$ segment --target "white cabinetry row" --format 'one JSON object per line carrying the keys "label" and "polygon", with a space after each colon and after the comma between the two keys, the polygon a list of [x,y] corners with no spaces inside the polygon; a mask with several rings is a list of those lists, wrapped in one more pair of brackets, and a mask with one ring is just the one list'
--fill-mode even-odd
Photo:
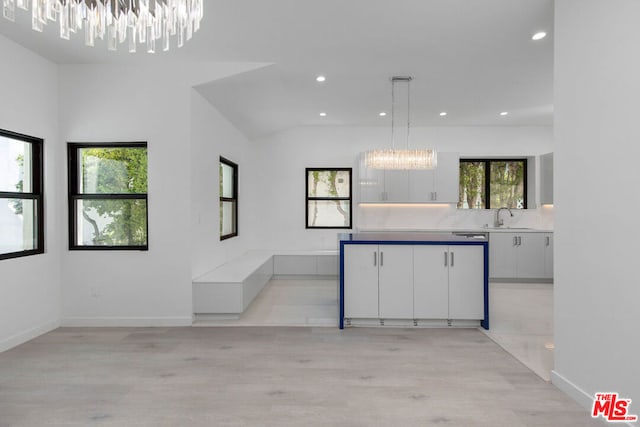
{"label": "white cabinetry row", "polygon": [[459,153],[444,153],[437,153],[437,168],[432,170],[386,170],[370,169],[365,166],[364,155],[361,156],[359,164],[359,189],[360,197],[359,202],[364,203],[376,202],[441,203],[457,203],[459,198]]}
{"label": "white cabinetry row", "polygon": [[490,233],[490,277],[497,279],[553,279],[553,233],[535,232],[516,233],[506,232]]}
{"label": "white cabinetry row", "polygon": [[484,287],[484,247],[472,245],[383,245],[354,244],[344,246],[344,317],[360,319],[374,318],[385,319],[451,319],[480,320],[485,318]]}

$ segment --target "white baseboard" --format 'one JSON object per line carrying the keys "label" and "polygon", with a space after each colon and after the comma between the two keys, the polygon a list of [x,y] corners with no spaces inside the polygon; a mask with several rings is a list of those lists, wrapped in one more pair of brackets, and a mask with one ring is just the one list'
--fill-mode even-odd
{"label": "white baseboard", "polygon": [[574,400],[581,406],[590,410],[593,404],[593,396],[587,393],[576,385],[560,374],[556,370],[551,370],[551,380],[554,385]]}
{"label": "white baseboard", "polygon": [[186,317],[98,317],[71,317],[63,318],[61,322],[61,327],[169,327],[192,326],[193,322],[193,316]]}
{"label": "white baseboard", "polygon": [[60,327],[60,322],[56,320],[57,321],[52,321],[16,334],[4,340],[0,341],[0,353],[1,353],[15,347]]}
{"label": "white baseboard", "polygon": [[[590,412],[592,409],[594,396],[586,392],[566,378],[554,370],[551,370],[551,380],[553,384],[579,404]],[[624,423],[618,423],[616,424],[632,427],[638,424]]]}

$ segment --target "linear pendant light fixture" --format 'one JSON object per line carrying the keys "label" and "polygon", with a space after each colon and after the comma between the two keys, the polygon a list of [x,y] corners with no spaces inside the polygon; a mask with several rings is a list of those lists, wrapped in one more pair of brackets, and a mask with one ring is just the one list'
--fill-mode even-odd
{"label": "linear pendant light fixture", "polygon": [[202,17],[204,0],[3,0],[3,17],[14,22],[16,8],[28,11],[31,7],[32,15],[32,29],[41,33],[49,21],[59,20],[61,38],[68,40],[71,34],[78,32],[84,28],[86,46],[94,46],[95,38],[106,39],[109,50],[117,50],[117,44],[128,40],[129,52],[136,52],[138,43],[145,44],[147,52],[152,53],[156,52],[156,41],[162,44],[162,51],[168,51],[170,46],[170,36],[176,36],[178,48],[192,38],[193,33],[199,30]]}
{"label": "linear pendant light fixture", "polygon": [[[365,154],[365,166],[372,169],[399,170],[434,169],[437,165],[437,155],[435,149],[409,149],[410,120],[410,83],[413,77],[392,77],[392,149],[380,149],[367,151]],[[407,99],[406,149],[396,149],[395,144],[395,116],[396,104],[395,99],[396,85],[406,85]]]}

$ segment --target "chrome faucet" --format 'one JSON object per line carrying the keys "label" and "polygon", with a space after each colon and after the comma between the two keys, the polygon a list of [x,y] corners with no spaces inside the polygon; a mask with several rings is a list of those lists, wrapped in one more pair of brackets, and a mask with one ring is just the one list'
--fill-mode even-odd
{"label": "chrome faucet", "polygon": [[500,212],[503,210],[507,210],[512,218],[514,216],[510,208],[504,207],[502,207],[496,210],[496,212],[494,222],[494,227],[496,228],[500,227],[504,225],[504,221],[500,218]]}

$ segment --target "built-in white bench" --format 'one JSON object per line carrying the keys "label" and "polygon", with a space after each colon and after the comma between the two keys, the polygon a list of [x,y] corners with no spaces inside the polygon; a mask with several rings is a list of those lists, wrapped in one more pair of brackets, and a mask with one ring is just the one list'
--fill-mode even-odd
{"label": "built-in white bench", "polygon": [[193,280],[193,306],[195,314],[225,315],[231,317],[239,317],[272,277],[282,278],[303,276],[334,277],[338,275],[338,259],[337,251],[294,251],[284,252],[250,251]]}
{"label": "built-in white bench", "polygon": [[274,263],[274,276],[278,277],[295,276],[339,276],[338,265],[338,251],[291,251],[289,252],[280,252],[274,253],[273,259]]}

